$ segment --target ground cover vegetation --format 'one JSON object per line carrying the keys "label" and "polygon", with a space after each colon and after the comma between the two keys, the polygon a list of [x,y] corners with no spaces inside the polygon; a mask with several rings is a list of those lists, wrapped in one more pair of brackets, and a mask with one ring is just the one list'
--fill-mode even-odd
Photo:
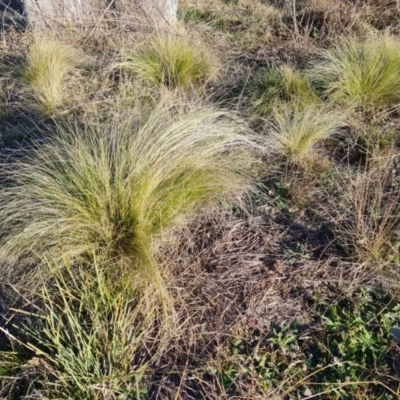
{"label": "ground cover vegetation", "polygon": [[118,24],[110,10],[94,16],[92,25],[44,28],[2,25],[0,50],[0,399],[142,400],[187,399],[400,399],[400,163],[399,159],[400,91],[400,6],[396,0],[329,1],[325,0],[250,1],[246,0],[180,1],[176,27],[155,26],[121,16]]}

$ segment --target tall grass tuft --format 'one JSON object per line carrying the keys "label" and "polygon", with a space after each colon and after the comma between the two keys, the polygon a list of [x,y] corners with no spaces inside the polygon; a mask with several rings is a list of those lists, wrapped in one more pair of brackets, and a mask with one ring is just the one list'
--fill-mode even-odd
{"label": "tall grass tuft", "polygon": [[326,50],[323,54],[324,58],[323,62],[315,66],[318,78],[334,101],[369,107],[379,107],[400,102],[400,42],[398,38],[386,34],[381,36],[375,35],[363,40],[355,38],[347,38],[331,49]]}
{"label": "tall grass tuft", "polygon": [[309,79],[305,73],[298,71],[287,65],[276,68],[271,68],[263,69],[257,73],[247,86],[243,93],[251,99],[251,107],[252,111],[261,116],[267,116],[272,110],[276,101],[285,101],[287,102],[298,101],[299,106],[305,107],[316,102],[319,98],[311,85]]}
{"label": "tall grass tuft", "polygon": [[[154,332],[155,303],[151,301],[151,296],[145,293],[135,293],[129,280],[119,269],[112,271],[112,265],[100,265],[95,262],[90,268],[72,268],[66,265],[63,271],[57,270],[51,284],[43,284],[35,296],[34,311],[29,313],[23,310],[15,310],[16,315],[28,315],[25,322],[20,321],[15,324],[12,335],[8,330],[0,328],[14,345],[21,348],[17,353],[0,352],[0,361],[9,361],[7,367],[13,371],[12,378],[6,375],[0,377],[0,395],[13,400],[26,396],[38,396],[46,398],[56,398],[90,400],[99,399],[122,399],[141,398],[140,381],[148,363],[161,351],[163,344],[160,336],[165,334]],[[159,336],[159,341],[151,354],[144,352],[138,356],[138,350],[149,335]]]}
{"label": "tall grass tuft", "polygon": [[193,211],[202,204],[220,199],[222,195],[240,193],[249,185],[239,166],[248,160],[248,155],[241,153],[241,149],[252,141],[242,133],[245,128],[241,121],[225,112],[211,109],[197,109],[186,113],[178,107],[164,105],[159,107],[146,121],[138,121],[124,113],[108,123],[88,123],[83,129],[76,126],[61,126],[57,137],[29,152],[24,159],[4,168],[4,175],[9,182],[0,189],[0,232],[0,269],[3,277],[15,278],[20,273],[26,274],[45,257],[60,265],[64,263],[87,262],[93,253],[106,258],[122,258],[152,279],[159,280],[159,274],[154,257],[153,242],[163,230],[176,224],[182,216]]}
{"label": "tall grass tuft", "polygon": [[156,85],[164,85],[170,88],[175,88],[182,89],[187,87],[199,85],[210,78],[213,69],[212,66],[211,57],[204,51],[196,46],[187,36],[170,33],[159,33],[147,43],[143,45],[133,54],[129,56],[128,61],[121,65],[129,69],[146,81]]}
{"label": "tall grass tuft", "polygon": [[79,67],[83,66],[88,62],[88,58],[78,49],[61,43],[55,40],[51,40],[42,38],[36,38],[29,50],[24,63],[18,70],[20,80],[32,91],[35,103],[33,107],[48,115],[62,105],[65,97],[65,88],[66,78],[77,74]]}
{"label": "tall grass tuft", "polygon": [[317,145],[324,140],[339,132],[344,125],[345,115],[337,111],[330,110],[327,106],[321,105],[308,106],[305,110],[296,103],[277,103],[272,111],[270,128],[266,140],[266,146],[271,152],[284,157],[296,164],[304,164],[316,158],[317,154]]}

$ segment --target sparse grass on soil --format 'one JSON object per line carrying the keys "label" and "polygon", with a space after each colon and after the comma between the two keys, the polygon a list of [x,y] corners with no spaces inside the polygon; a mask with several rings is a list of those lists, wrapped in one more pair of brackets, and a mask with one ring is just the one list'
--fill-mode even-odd
{"label": "sparse grass on soil", "polygon": [[227,400],[370,399],[393,400],[400,398],[400,310],[399,306],[400,258],[400,109],[400,25],[395,17],[400,11],[396,0],[337,1],[311,0],[254,2],[246,0],[180,1],[176,27],[142,25],[130,16],[132,3],[122,0],[105,10],[97,10],[84,26],[53,25],[52,31],[4,27],[0,33],[0,320],[0,400],[39,399],[100,400]]}
{"label": "sparse grass on soil", "polygon": [[375,263],[383,270],[388,261],[399,263],[400,230],[399,219],[400,212],[399,205],[400,196],[398,176],[398,168],[395,154],[385,154],[380,156],[374,155],[377,160],[373,159],[368,161],[367,170],[363,168],[359,172],[346,177],[347,179],[341,181],[339,191],[342,192],[341,201],[337,201],[335,205],[323,206],[330,215],[332,225],[337,232],[338,239],[348,250],[355,257],[361,262]]}

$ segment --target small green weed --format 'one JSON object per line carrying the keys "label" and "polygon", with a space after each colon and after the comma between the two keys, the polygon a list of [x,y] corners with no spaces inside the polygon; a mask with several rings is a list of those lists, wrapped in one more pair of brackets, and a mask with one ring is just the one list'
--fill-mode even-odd
{"label": "small green weed", "polygon": [[203,10],[198,9],[193,7],[190,7],[186,9],[179,8],[178,13],[178,19],[180,19],[187,23],[195,23],[193,24],[207,23],[214,27],[218,27],[218,19],[216,19],[215,15],[212,11],[207,9]]}
{"label": "small green weed", "polygon": [[222,371],[221,379],[223,384],[230,386],[241,380],[256,380],[263,391],[272,389],[290,399],[302,398],[305,394],[317,396],[322,399],[368,399],[375,398],[394,399],[398,398],[399,382],[398,374],[400,349],[393,341],[391,329],[400,324],[400,306],[394,299],[377,289],[373,291],[362,288],[350,298],[343,297],[335,303],[329,296],[323,302],[314,297],[309,300],[310,311],[314,320],[310,326],[302,326],[295,322],[275,327],[265,336],[254,330],[251,340],[237,339],[232,342],[229,351],[230,355]]}
{"label": "small green weed", "polygon": [[286,251],[285,258],[287,263],[290,264],[294,264],[300,260],[304,260],[309,259],[311,258],[311,254],[305,250],[303,246],[299,243],[296,243],[296,245],[294,249],[287,249]]}
{"label": "small green weed", "polygon": [[282,11],[276,7],[264,2],[256,2],[245,0],[231,0],[220,2],[206,2],[196,6],[196,8],[190,6],[186,8],[181,7],[180,12],[181,17],[186,22],[194,24],[205,24],[213,30],[218,31],[232,47],[245,49],[248,51],[263,46],[270,37],[273,31],[281,26]]}

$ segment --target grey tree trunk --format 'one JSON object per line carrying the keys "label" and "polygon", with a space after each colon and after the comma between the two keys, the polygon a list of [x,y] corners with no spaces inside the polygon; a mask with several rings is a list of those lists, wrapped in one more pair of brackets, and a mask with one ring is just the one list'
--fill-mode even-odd
{"label": "grey tree trunk", "polygon": [[0,0],[7,7],[21,13],[27,18],[28,22],[31,26],[48,26],[59,25],[64,26],[79,25],[86,26],[96,18],[104,16],[106,12],[110,12],[115,11],[117,14],[143,20],[148,19],[156,23],[166,23],[172,25],[176,22],[177,12],[178,0]]}
{"label": "grey tree trunk", "polygon": [[85,19],[90,16],[90,11],[93,6],[91,0],[37,0],[39,1],[31,0],[24,0],[24,11],[30,24],[34,26],[40,26],[45,25],[45,26],[70,24],[75,25],[80,25],[85,23]]}

